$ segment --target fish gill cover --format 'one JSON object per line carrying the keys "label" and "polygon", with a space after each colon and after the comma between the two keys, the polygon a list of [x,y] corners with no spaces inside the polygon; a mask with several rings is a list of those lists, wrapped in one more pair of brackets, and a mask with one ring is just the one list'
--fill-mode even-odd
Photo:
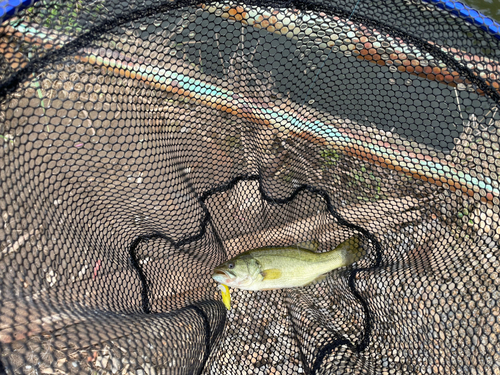
{"label": "fish gill cover", "polygon": [[[499,373],[498,347],[500,330],[499,225],[499,36],[497,23],[455,1],[383,0],[241,2],[55,0],[7,1],[0,3],[0,279],[0,373],[47,374],[87,373],[96,374],[392,374]],[[211,277],[215,267],[246,251],[266,246],[290,246],[313,241],[317,253],[326,253],[352,237],[359,239],[364,257],[327,273],[323,279],[305,287],[264,291],[222,290]]]}

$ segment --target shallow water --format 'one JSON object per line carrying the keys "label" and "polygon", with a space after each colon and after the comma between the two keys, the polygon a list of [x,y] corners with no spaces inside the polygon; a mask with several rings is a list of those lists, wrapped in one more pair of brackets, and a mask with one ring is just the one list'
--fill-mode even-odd
{"label": "shallow water", "polygon": [[479,11],[483,14],[491,18],[500,23],[500,1],[496,0],[465,0],[467,1],[462,0],[462,4],[463,3]]}

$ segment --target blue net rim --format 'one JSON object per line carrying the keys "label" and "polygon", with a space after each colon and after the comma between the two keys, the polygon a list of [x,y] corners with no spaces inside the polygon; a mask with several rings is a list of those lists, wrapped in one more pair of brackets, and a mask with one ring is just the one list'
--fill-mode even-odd
{"label": "blue net rim", "polygon": [[422,0],[423,2],[430,3],[459,17],[479,27],[484,30],[493,34],[498,39],[500,39],[500,24],[476,10],[468,6],[461,3],[450,0]]}

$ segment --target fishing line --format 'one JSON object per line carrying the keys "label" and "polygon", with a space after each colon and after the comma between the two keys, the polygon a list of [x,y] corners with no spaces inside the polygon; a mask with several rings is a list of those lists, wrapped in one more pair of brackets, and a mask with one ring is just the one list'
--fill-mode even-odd
{"label": "fishing line", "polygon": [[[323,63],[317,70],[317,72],[311,84],[310,85],[305,97],[302,103],[302,105],[304,105],[308,97],[312,87],[313,87],[322,69],[326,63],[326,62],[333,51],[334,45],[330,50],[326,58],[323,62]],[[346,21],[346,25],[347,24],[353,15],[358,5],[361,1],[362,0],[358,0],[355,5],[351,13]]]}

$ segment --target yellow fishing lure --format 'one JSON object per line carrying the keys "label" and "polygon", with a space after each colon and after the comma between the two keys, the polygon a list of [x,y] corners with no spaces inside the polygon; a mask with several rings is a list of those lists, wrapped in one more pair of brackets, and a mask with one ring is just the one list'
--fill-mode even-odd
{"label": "yellow fishing lure", "polygon": [[230,292],[228,286],[221,284],[219,284],[218,287],[221,291],[222,296],[222,300],[228,311],[229,310],[231,309],[230,303],[231,301]]}

